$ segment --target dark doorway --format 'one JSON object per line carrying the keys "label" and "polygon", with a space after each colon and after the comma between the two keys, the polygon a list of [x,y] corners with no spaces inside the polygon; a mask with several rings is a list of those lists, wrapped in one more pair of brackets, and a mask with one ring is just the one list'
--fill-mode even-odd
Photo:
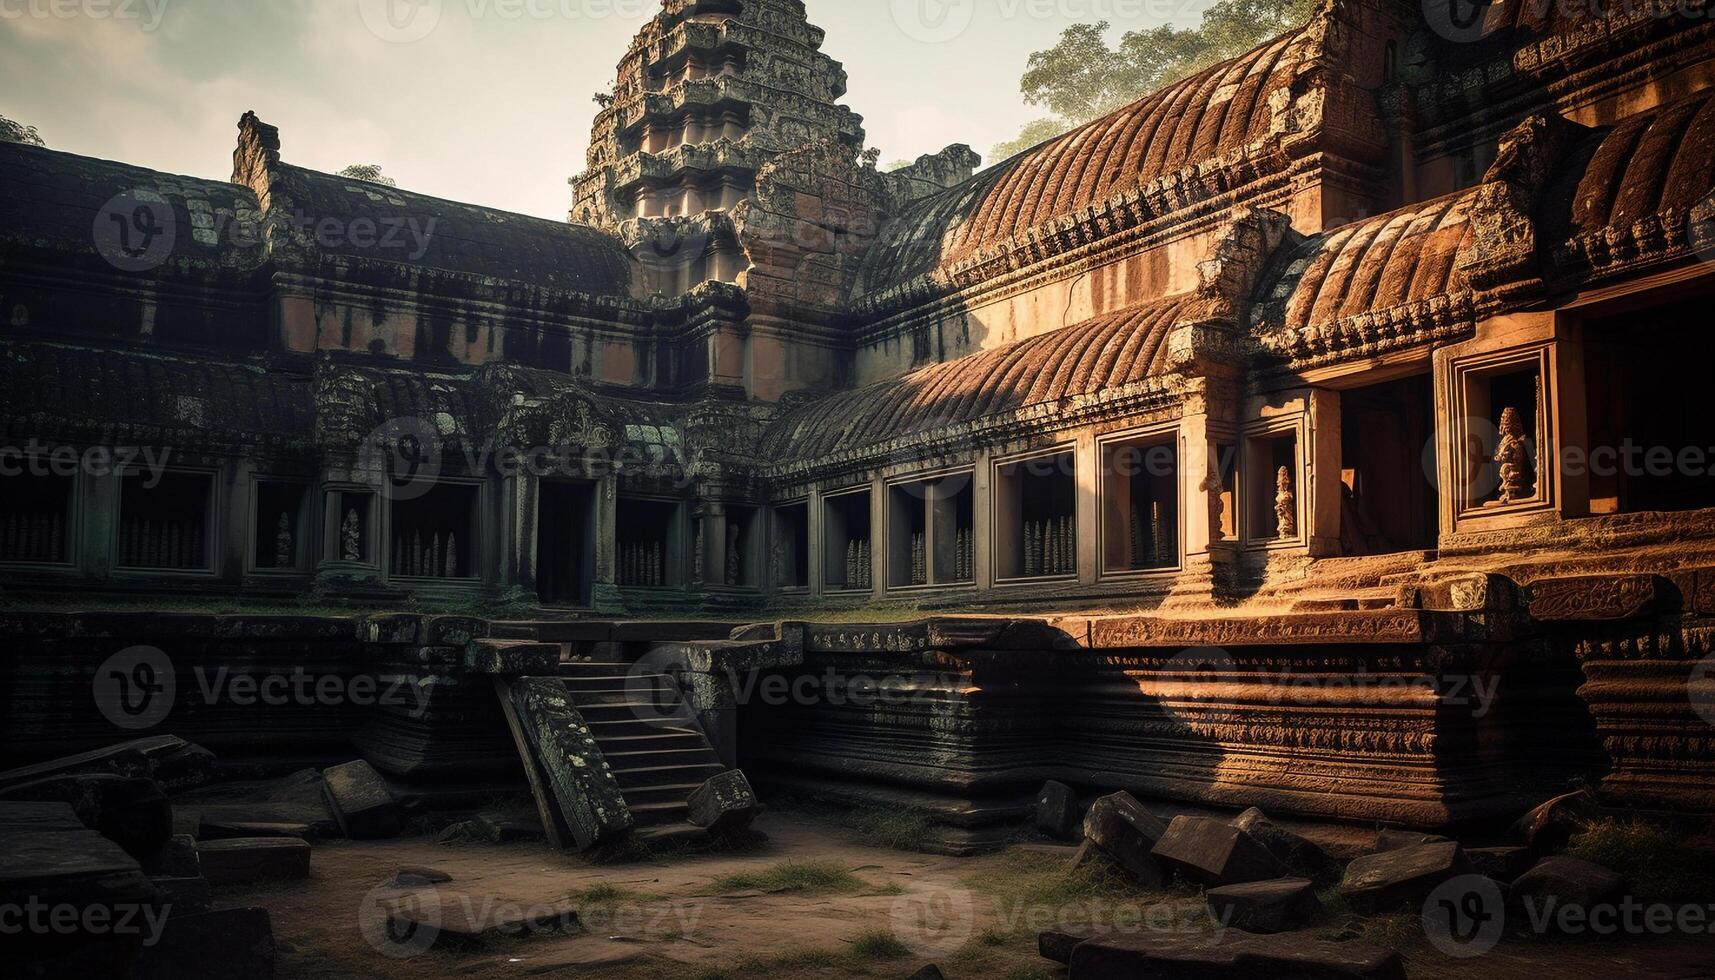
{"label": "dark doorway", "polygon": [[590,604],[594,559],[594,536],[591,532],[594,512],[593,487],[584,484],[543,482],[540,487],[537,528],[536,572],[538,596],[543,605],[586,606]]}
{"label": "dark doorway", "polygon": [[1426,374],[1342,392],[1342,482],[1341,537],[1345,554],[1357,556],[1432,550],[1438,543],[1438,499],[1425,454],[1433,435],[1433,390],[1430,376]]}

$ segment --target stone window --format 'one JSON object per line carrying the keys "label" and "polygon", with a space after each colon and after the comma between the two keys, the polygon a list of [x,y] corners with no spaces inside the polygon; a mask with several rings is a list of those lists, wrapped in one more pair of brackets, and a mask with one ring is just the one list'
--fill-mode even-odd
{"label": "stone window", "polygon": [[871,511],[871,493],[867,488],[824,497],[824,545],[823,578],[824,588],[829,592],[868,591],[872,588],[873,546]]}
{"label": "stone window", "polygon": [[309,514],[309,495],[307,483],[266,479],[258,479],[253,484],[253,505],[251,515],[252,535],[250,557],[250,570],[260,572],[304,572],[311,566],[309,549],[306,545]]}
{"label": "stone window", "polygon": [[1000,463],[996,465],[994,486],[995,504],[994,560],[997,580],[1011,580],[1074,577],[1078,574],[1078,533],[1076,515],[1075,455],[1070,449],[1025,459]]}
{"label": "stone window", "polygon": [[1105,442],[1101,445],[1103,518],[1103,574],[1177,569],[1180,564],[1180,471],[1177,433],[1172,431]]}
{"label": "stone window", "polygon": [[30,467],[20,462],[17,475],[0,477],[0,563],[54,565],[71,563],[76,525],[73,515],[73,492],[76,480],[73,476],[31,472]]}
{"label": "stone window", "polygon": [[1302,484],[1299,431],[1295,419],[1287,430],[1266,432],[1248,438],[1241,476],[1243,483],[1244,533],[1249,545],[1260,547],[1282,544],[1297,544],[1303,540],[1306,489]]}
{"label": "stone window", "polygon": [[683,587],[684,581],[684,507],[680,501],[622,496],[617,503],[615,553],[616,582],[620,587],[662,589]]}
{"label": "stone window", "polygon": [[158,478],[149,473],[126,473],[121,482],[117,548],[118,568],[138,570],[207,571],[212,569],[213,504],[215,485],[212,473],[168,472]]}
{"label": "stone window", "polygon": [[774,508],[774,531],[771,558],[775,586],[783,590],[804,590],[809,588],[809,507],[807,501],[780,505]]}
{"label": "stone window", "polygon": [[730,588],[758,589],[762,584],[761,563],[758,559],[761,551],[762,526],[759,509],[753,507],[729,506],[726,510],[726,534],[724,584]]}
{"label": "stone window", "polygon": [[1544,345],[1473,358],[1454,365],[1454,390],[1459,403],[1453,407],[1451,471],[1460,515],[1466,517],[1548,508],[1554,501],[1555,470],[1543,462],[1552,459],[1547,436],[1552,429],[1547,411],[1552,402],[1543,393],[1554,345]]}
{"label": "stone window", "polygon": [[1385,383],[1340,391],[1341,427],[1341,553],[1351,556],[1388,554],[1434,549],[1438,535],[1438,498],[1433,476],[1435,459],[1429,449],[1434,438],[1434,398],[1430,375],[1420,374]]}
{"label": "stone window", "polygon": [[584,483],[544,481],[540,486],[537,510],[537,540],[535,569],[538,597],[545,605],[586,606],[591,602],[594,577],[595,553],[595,495],[593,485]]}
{"label": "stone window", "polygon": [[888,584],[892,589],[974,581],[974,488],[971,473],[894,484],[889,488],[888,535]]}
{"label": "stone window", "polygon": [[477,578],[475,549],[477,540],[479,485],[438,483],[419,497],[392,502],[389,551],[391,577],[398,579],[466,580]]}

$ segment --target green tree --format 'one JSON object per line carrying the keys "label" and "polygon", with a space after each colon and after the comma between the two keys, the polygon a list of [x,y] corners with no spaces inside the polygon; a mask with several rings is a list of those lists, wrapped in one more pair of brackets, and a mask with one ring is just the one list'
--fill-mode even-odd
{"label": "green tree", "polygon": [[1029,123],[1016,140],[996,145],[990,159],[999,161],[1067,130],[1119,108],[1178,79],[1245,52],[1308,20],[1318,0],[1218,0],[1204,12],[1201,26],[1182,30],[1168,25],[1123,33],[1113,45],[1108,40],[1111,25],[1104,21],[1067,27],[1056,46],[1032,54],[1020,82],[1026,102],[1047,108],[1054,116]]}
{"label": "green tree", "polygon": [[35,146],[45,146],[44,142],[36,128],[32,126],[25,126],[0,115],[0,142],[18,143]]}
{"label": "green tree", "polygon": [[340,171],[338,176],[393,187],[398,186],[395,180],[383,174],[381,166],[374,164],[354,164]]}

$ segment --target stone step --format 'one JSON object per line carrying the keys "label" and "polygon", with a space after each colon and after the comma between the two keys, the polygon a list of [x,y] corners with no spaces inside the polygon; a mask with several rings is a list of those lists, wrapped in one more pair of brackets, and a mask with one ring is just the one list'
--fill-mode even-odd
{"label": "stone step", "polygon": [[664,730],[655,729],[650,734],[628,735],[608,735],[597,733],[598,740],[606,754],[634,754],[652,752],[668,752],[712,750],[707,744],[700,732]]}
{"label": "stone step", "polygon": [[680,722],[650,721],[632,717],[617,717],[613,718],[586,718],[586,722],[599,744],[605,745],[607,739],[623,737],[674,736],[687,735],[702,738],[702,733],[691,725],[688,720]]}
{"label": "stone step", "polygon": [[706,845],[711,841],[708,831],[687,822],[679,822],[665,822],[648,826],[641,826],[633,834],[634,839],[655,847],[677,847],[684,846],[697,847]]}
{"label": "stone step", "polygon": [[725,767],[717,763],[627,769],[613,768],[613,773],[623,792],[629,793],[636,789],[690,785],[694,788],[701,786],[704,781],[725,771]]}
{"label": "stone step", "polygon": [[680,701],[664,706],[658,703],[633,700],[591,703],[586,704],[580,699],[577,706],[588,722],[634,719],[649,722],[658,722],[666,719],[691,721],[692,717],[688,709]]}
{"label": "stone step", "polygon": [[635,664],[622,662],[602,661],[584,661],[574,660],[561,660],[559,671],[562,677],[615,676],[625,676],[635,668]]}
{"label": "stone step", "polygon": [[652,689],[640,686],[634,688],[611,691],[573,689],[572,693],[581,710],[616,704],[644,703],[654,705],[659,709],[670,709],[683,703],[682,697],[676,688],[664,687]]}
{"label": "stone step", "polygon": [[640,805],[661,804],[686,805],[690,794],[701,787],[703,779],[689,782],[639,786],[634,788],[624,788],[622,791],[627,801],[634,809]]}
{"label": "stone step", "polygon": [[633,803],[627,793],[627,802],[636,826],[640,828],[670,824],[687,823],[686,819],[689,809],[686,801]]}
{"label": "stone step", "polygon": [[598,741],[603,750],[604,756],[615,771],[680,766],[701,766],[720,763],[717,753],[700,740],[674,747],[637,750]]}

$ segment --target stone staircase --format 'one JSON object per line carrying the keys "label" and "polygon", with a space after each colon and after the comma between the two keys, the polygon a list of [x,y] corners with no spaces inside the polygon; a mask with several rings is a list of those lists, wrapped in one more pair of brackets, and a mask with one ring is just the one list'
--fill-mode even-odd
{"label": "stone staircase", "polygon": [[573,656],[561,661],[559,675],[590,729],[619,786],[637,827],[638,835],[647,840],[701,831],[686,822],[689,796],[711,778],[729,770],[709,742],[671,677],[622,661],[587,659]]}

